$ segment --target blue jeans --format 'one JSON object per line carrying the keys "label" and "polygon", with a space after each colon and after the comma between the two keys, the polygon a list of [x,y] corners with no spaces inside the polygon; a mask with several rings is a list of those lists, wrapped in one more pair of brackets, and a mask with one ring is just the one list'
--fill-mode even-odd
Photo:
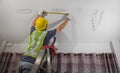
{"label": "blue jeans", "polygon": [[30,73],[30,72],[32,68],[33,64],[32,64],[28,62],[24,62],[20,61],[18,64],[17,71],[17,73]]}

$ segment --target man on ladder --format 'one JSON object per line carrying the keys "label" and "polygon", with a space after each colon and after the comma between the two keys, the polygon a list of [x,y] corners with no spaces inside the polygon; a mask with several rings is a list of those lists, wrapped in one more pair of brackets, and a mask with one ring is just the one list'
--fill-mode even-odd
{"label": "man on ladder", "polygon": [[[49,44],[50,39],[54,36],[55,36],[55,34],[60,32],[67,24],[70,19],[68,18],[67,18],[56,28],[52,30],[48,31],[46,31],[47,26],[48,22],[44,17],[48,14],[47,13],[46,11],[43,11],[40,16],[39,14],[34,21],[33,21],[30,34],[29,38],[29,42],[25,53],[21,59],[18,65],[17,72],[18,73],[30,73],[30,72],[32,68],[32,66],[33,66],[37,56],[40,51],[40,49],[43,45],[45,46]],[[68,14],[65,14],[65,16],[68,16]]]}

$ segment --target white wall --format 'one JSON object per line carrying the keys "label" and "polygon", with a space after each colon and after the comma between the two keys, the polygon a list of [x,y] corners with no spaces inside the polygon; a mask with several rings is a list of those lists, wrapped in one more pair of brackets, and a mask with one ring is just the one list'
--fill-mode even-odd
{"label": "white wall", "polygon": [[[66,52],[70,53],[68,52],[79,53],[106,53],[107,51],[107,53],[111,52],[110,47],[109,49],[109,44],[107,43],[74,43],[72,44],[61,44],[58,46],[59,48],[58,52]],[[63,46],[65,47],[62,47]]]}
{"label": "white wall", "polygon": [[5,50],[7,41],[1,41],[0,48],[0,54]]}
{"label": "white wall", "polygon": [[[109,42],[114,39],[120,39],[120,32],[119,34],[120,28],[119,30],[120,24],[119,18],[120,20],[120,11],[119,6],[120,6],[119,2],[120,2],[119,0],[74,0],[76,1],[70,0],[53,0],[48,2],[48,0],[1,0],[0,3],[0,28],[0,39],[3,39],[9,41],[15,42],[14,46],[13,47],[9,47],[5,50],[8,51],[14,51],[21,52],[25,51],[26,46],[28,41],[25,39],[28,39],[30,27],[32,21],[35,17],[36,14],[42,9],[49,11],[56,11],[69,12],[70,14],[71,20],[65,29],[60,33],[56,35],[57,39],[57,43],[56,43],[58,50],[59,48],[58,52],[88,52],[86,53],[93,52],[97,52],[95,53],[104,52],[110,52]],[[47,18],[49,20],[49,24],[50,23],[60,18],[60,16],[48,15]]]}
{"label": "white wall", "polygon": [[0,45],[1,47],[2,40],[0,40]]}
{"label": "white wall", "polygon": [[[76,1],[71,0],[67,1],[68,0],[53,0],[49,2],[47,1],[49,0],[1,0],[0,5],[0,33],[1,39],[3,39],[14,42],[22,42],[29,36],[29,32],[31,23],[35,16],[39,11],[43,9],[49,11],[56,11],[69,12],[71,17],[71,20],[68,26],[63,30],[58,37],[59,39],[59,43],[64,43],[69,41],[71,44],[72,42],[76,43],[101,42],[107,42],[113,39],[120,39],[120,35],[119,31],[120,31],[119,27],[120,27],[119,23],[120,23],[119,19],[120,17],[119,0],[74,0]],[[47,18],[49,20],[49,24],[50,23],[56,20],[54,19],[59,19],[59,16],[53,15],[48,15]],[[94,22],[91,21],[93,20]],[[93,25],[94,23],[94,27]]]}
{"label": "white wall", "polygon": [[[76,43],[68,44],[70,43],[66,44],[67,43],[63,44],[65,43],[59,44],[56,43],[55,45],[57,49],[58,48],[57,52],[72,53],[107,53],[105,52],[110,53],[111,51],[109,44],[110,43]],[[12,46],[14,47],[7,47],[5,51],[13,52],[17,52],[21,53],[24,52],[27,46],[27,43],[17,43]]]}
{"label": "white wall", "polygon": [[118,64],[119,62],[119,68],[120,66],[120,40],[112,40],[113,48],[117,58]]}
{"label": "white wall", "polygon": [[21,53],[25,52],[26,46],[27,48],[27,43],[15,43],[15,45],[14,43],[12,47],[6,47],[5,52],[16,52]]}

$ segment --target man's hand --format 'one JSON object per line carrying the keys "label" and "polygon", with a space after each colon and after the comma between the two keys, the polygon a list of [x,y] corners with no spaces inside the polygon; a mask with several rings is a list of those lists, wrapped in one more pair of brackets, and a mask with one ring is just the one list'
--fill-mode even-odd
{"label": "man's hand", "polygon": [[65,13],[61,19],[64,20],[68,17],[69,14],[67,12],[66,15]]}
{"label": "man's hand", "polygon": [[43,11],[42,14],[46,16],[47,16],[47,12],[45,11]]}
{"label": "man's hand", "polygon": [[66,19],[70,21],[70,17],[69,13],[64,14],[68,16],[67,17]]}
{"label": "man's hand", "polygon": [[61,18],[62,20],[69,19],[70,21],[69,13],[68,13],[64,14],[65,15]]}
{"label": "man's hand", "polygon": [[40,16],[43,17],[47,16],[47,12],[45,11],[43,11]]}
{"label": "man's hand", "polygon": [[70,18],[69,17],[65,18],[70,21]]}
{"label": "man's hand", "polygon": [[64,14],[68,16],[70,14],[68,13]]}

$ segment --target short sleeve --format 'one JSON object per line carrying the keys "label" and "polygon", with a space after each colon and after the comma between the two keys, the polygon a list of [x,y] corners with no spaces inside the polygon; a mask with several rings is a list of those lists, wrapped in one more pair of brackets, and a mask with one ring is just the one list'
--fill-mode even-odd
{"label": "short sleeve", "polygon": [[33,31],[36,30],[35,26],[32,26],[31,29],[30,33],[31,35]]}
{"label": "short sleeve", "polygon": [[48,31],[48,32],[45,38],[43,46],[44,45],[48,45],[51,38],[55,36],[56,32],[56,29],[52,30]]}

